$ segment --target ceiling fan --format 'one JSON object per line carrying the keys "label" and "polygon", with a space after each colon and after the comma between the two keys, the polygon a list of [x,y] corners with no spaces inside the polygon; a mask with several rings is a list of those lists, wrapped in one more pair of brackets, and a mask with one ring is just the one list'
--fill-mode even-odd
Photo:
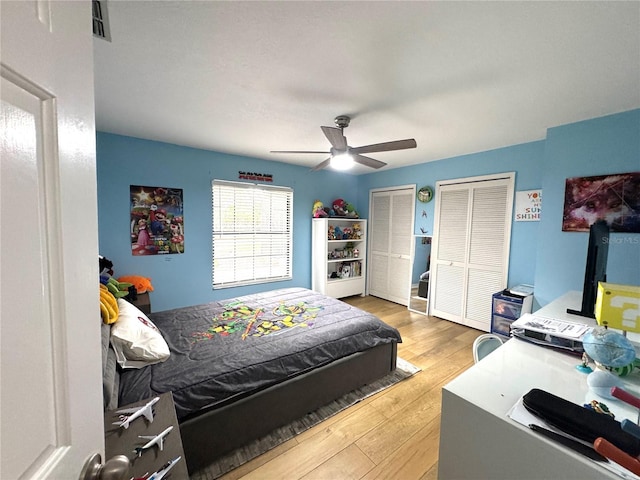
{"label": "ceiling fan", "polygon": [[339,115],[334,120],[337,127],[320,126],[323,132],[329,141],[332,147],[329,151],[271,151],[271,153],[314,154],[331,154],[328,158],[311,169],[313,172],[324,168],[331,164],[338,168],[336,164],[338,160],[346,160],[350,163],[358,163],[369,167],[378,169],[386,165],[387,163],[362,155],[364,153],[368,153],[389,151],[413,148],[417,146],[415,139],[408,139],[374,144],[358,147],[352,147],[348,146],[346,138],[344,135],[344,128],[348,127],[350,123],[350,117],[345,115]]}

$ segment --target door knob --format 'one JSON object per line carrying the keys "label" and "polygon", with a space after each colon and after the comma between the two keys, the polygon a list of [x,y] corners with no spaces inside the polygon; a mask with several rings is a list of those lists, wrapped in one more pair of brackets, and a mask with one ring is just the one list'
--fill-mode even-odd
{"label": "door knob", "polygon": [[79,480],[122,480],[126,479],[130,466],[130,462],[128,457],[123,455],[118,455],[111,458],[103,464],[101,462],[101,455],[97,452],[87,460],[79,476]]}

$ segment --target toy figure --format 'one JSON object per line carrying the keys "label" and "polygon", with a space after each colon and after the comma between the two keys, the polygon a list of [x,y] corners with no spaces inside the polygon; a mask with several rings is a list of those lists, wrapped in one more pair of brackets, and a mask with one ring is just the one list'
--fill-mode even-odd
{"label": "toy figure", "polygon": [[322,202],[318,200],[315,200],[312,211],[313,217],[316,218],[326,217],[327,216],[327,212],[325,210]]}
{"label": "toy figure", "polygon": [[339,199],[334,200],[333,204],[332,206],[336,216],[346,216],[346,204],[344,200],[339,198]]}
{"label": "toy figure", "polygon": [[346,203],[346,216],[349,218],[359,218],[359,214],[358,213],[355,209],[354,205],[350,203]]}
{"label": "toy figure", "polygon": [[351,266],[348,264],[346,264],[341,267],[341,271],[340,274],[341,278],[347,278],[351,276]]}

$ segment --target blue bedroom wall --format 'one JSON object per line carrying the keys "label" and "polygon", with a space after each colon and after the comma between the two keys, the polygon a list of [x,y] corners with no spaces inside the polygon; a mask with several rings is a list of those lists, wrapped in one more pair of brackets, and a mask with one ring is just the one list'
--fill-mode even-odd
{"label": "blue bedroom wall", "polygon": [[[537,141],[489,151],[369,174],[360,177],[358,204],[366,206],[362,210],[363,215],[368,216],[368,197],[370,189],[414,184],[418,188],[427,185],[435,189],[436,181],[514,171],[516,172],[515,191],[541,189],[542,173],[539,167],[544,157],[544,141]],[[539,222],[514,222],[512,224],[511,252],[509,264],[508,285],[514,285],[524,283],[530,284],[534,283],[536,248]],[[415,227],[415,234],[433,234],[435,200],[424,204],[416,200]],[[544,195],[543,191],[543,216],[545,209]]]}
{"label": "blue bedroom wall", "polygon": [[[581,290],[588,237],[587,233],[565,232],[561,230],[565,179],[571,177],[640,171],[640,109],[549,129],[545,140],[358,176],[347,175],[326,170],[312,173],[306,168],[287,164],[231,155],[98,132],[97,140],[98,204],[100,252],[115,262],[117,275],[137,274],[151,277],[155,288],[152,298],[154,310],[167,309],[287,286],[310,287],[311,269],[311,208],[314,200],[319,199],[327,205],[335,198],[344,198],[355,204],[361,216],[368,219],[369,189],[404,185],[435,186],[435,181],[512,171],[516,171],[516,191],[543,189],[542,217],[540,222],[513,222],[508,284],[534,283],[536,287],[535,300],[538,305],[544,305],[569,290]],[[275,184],[294,188],[294,243],[293,280],[289,281],[213,291],[211,287],[211,179],[237,180],[239,170],[273,174]],[[185,253],[181,255],[134,257],[131,253],[129,238],[129,185],[167,186],[184,189],[185,223]],[[640,235],[613,233],[609,253],[608,281],[640,285]],[[421,203],[416,201],[415,233],[420,234],[421,228],[432,234],[435,202]]]}
{"label": "blue bedroom wall", "polygon": [[[133,274],[151,277],[154,288],[151,298],[153,311],[157,311],[290,286],[311,287],[311,213],[314,200],[319,199],[326,204],[339,197],[355,197],[357,193],[357,177],[325,170],[311,173],[308,168],[190,148],[164,143],[99,132],[97,138],[98,216],[100,253],[114,262],[116,276]],[[293,258],[293,280],[217,290],[212,290],[211,213],[211,183],[213,179],[238,180],[238,171],[246,171],[273,174],[273,185],[288,186],[294,189],[293,228],[294,243]],[[183,188],[185,243],[185,253],[159,256],[132,256],[129,235],[129,185]]]}
{"label": "blue bedroom wall", "polygon": [[[582,290],[589,233],[562,231],[565,183],[566,178],[633,172],[640,172],[640,110],[631,111],[549,129],[547,135],[545,154],[541,169],[543,173],[543,214],[538,233],[540,240],[536,257],[535,282],[535,296],[538,303],[544,305],[570,290]],[[640,285],[640,234],[620,233],[611,233],[607,269],[607,282]]]}

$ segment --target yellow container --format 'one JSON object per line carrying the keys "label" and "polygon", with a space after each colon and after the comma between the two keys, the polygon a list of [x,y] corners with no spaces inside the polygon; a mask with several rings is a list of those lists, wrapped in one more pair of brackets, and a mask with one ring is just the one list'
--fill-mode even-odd
{"label": "yellow container", "polygon": [[612,328],[632,332],[640,332],[640,286],[634,286],[599,282],[598,287],[595,309],[595,316],[598,324]]}

